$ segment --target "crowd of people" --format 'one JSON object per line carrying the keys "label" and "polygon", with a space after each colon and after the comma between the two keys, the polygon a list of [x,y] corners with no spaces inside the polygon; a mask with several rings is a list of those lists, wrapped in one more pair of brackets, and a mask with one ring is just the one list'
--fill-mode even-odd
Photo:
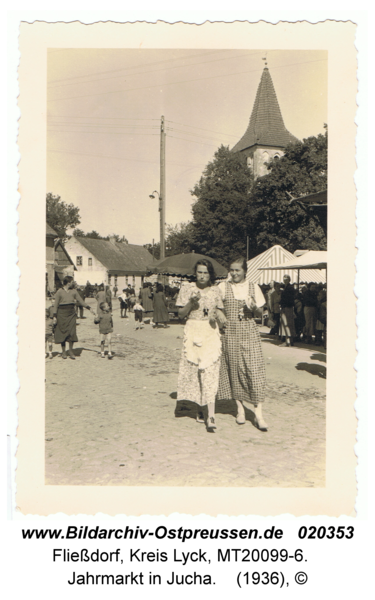
{"label": "crowd of people", "polygon": [[[126,318],[127,311],[134,312],[135,329],[142,328],[144,323],[150,323],[155,328],[168,327],[169,317],[168,302],[173,298],[180,319],[186,320],[177,386],[177,399],[195,403],[197,407],[197,423],[205,423],[208,431],[216,431],[215,404],[218,400],[232,399],[237,406],[236,421],[239,426],[246,423],[245,408],[250,408],[253,414],[253,424],[262,431],[268,430],[262,411],[265,397],[265,368],[260,335],[255,319],[256,311],[264,305],[264,297],[259,287],[246,279],[247,263],[243,257],[235,257],[229,265],[229,278],[217,284],[212,262],[205,259],[196,261],[193,281],[168,289],[160,283],[144,283],[137,297],[130,283],[117,298],[117,289],[112,291],[108,285],[99,285],[95,294],[96,312],[86,301],[89,287],[78,289],[72,277],[65,277],[62,288],[57,291],[46,312],[46,355],[52,357],[52,343],[61,344],[61,357],[75,360],[73,346],[77,341],[76,320],[83,317],[83,309],[90,309],[99,328],[100,340],[100,355],[105,358],[105,343],[109,344],[107,358],[112,359],[111,336],[113,329],[112,311],[115,298],[120,304],[120,318]],[[326,286],[321,284],[291,285],[290,279],[286,274],[282,284],[273,281],[265,295],[268,312],[268,324],[271,329],[270,334],[280,337],[283,346],[291,346],[296,339],[318,344],[326,341]],[[66,342],[70,346],[66,352]]]}
{"label": "crowd of people", "polygon": [[[262,408],[265,392],[265,368],[259,332],[254,319],[254,312],[257,306],[257,286],[246,281],[247,263],[243,258],[237,258],[230,265],[231,280],[214,285],[216,279],[212,263],[208,260],[201,260],[196,263],[194,280],[182,286],[168,289],[169,298],[174,298],[179,317],[186,320],[177,389],[178,400],[189,400],[197,404],[197,423],[205,423],[208,431],[215,431],[217,427],[215,417],[215,403],[218,399],[227,398],[236,402],[237,408],[236,422],[240,425],[245,424],[245,406],[252,408],[254,415],[254,425],[264,432],[268,430],[262,414]],[[50,307],[46,311],[46,344],[47,356],[52,356],[52,341],[61,345],[61,357],[75,360],[73,345],[77,342],[76,321],[80,316],[80,308],[90,310],[93,314],[95,323],[99,325],[101,357],[105,357],[104,346],[108,343],[108,358],[112,359],[111,338],[113,327],[112,311],[114,298],[108,286],[100,286],[95,297],[97,302],[96,311],[87,304],[85,292],[81,296],[72,277],[66,276],[63,282],[63,287],[57,291]],[[133,289],[125,289],[119,297],[121,311],[133,310],[136,324],[142,323],[143,315],[152,313],[154,327],[167,325],[169,318],[165,287],[159,283],[153,286],[146,283],[141,289],[137,299]],[[66,352],[67,342],[70,348]]]}
{"label": "crowd of people", "polygon": [[[158,283],[145,282],[139,292],[137,298],[135,290],[129,283],[117,297],[118,287],[115,285],[112,291],[110,285],[100,284],[91,285],[88,281],[85,286],[78,286],[72,276],[66,276],[63,281],[63,285],[54,294],[47,297],[50,305],[46,310],[46,357],[53,358],[52,349],[53,343],[61,344],[63,359],[70,358],[75,361],[73,345],[78,340],[76,330],[76,319],[85,319],[84,308],[91,310],[95,324],[99,325],[101,356],[105,358],[104,345],[108,345],[108,358],[112,358],[111,343],[111,335],[113,331],[113,323],[112,314],[114,301],[119,302],[120,318],[127,318],[127,311],[134,313],[135,329],[142,329],[145,323],[150,324],[154,329],[167,328],[170,320],[168,309],[168,302],[177,297],[179,287],[164,286]],[[96,300],[96,311],[92,310],[85,300],[92,297]],[[66,352],[66,343],[70,345]]]}
{"label": "crowd of people", "polygon": [[270,329],[269,334],[282,340],[282,346],[290,347],[296,342],[326,346],[327,334],[327,288],[325,283],[312,283],[291,284],[289,275],[285,275],[282,284],[275,282],[271,282],[269,290],[265,292],[266,301],[268,312],[268,325]]}

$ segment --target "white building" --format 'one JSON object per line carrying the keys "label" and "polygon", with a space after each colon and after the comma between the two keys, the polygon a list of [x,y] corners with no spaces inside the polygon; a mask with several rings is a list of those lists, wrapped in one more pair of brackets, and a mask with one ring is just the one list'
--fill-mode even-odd
{"label": "white building", "polygon": [[110,241],[99,239],[73,236],[66,242],[65,246],[76,267],[75,278],[78,285],[85,285],[88,280],[90,284],[109,284],[112,288],[116,285],[119,290],[123,289],[129,284],[136,289],[140,288],[148,271],[148,267],[153,263],[153,256],[142,246],[118,242],[112,237]]}

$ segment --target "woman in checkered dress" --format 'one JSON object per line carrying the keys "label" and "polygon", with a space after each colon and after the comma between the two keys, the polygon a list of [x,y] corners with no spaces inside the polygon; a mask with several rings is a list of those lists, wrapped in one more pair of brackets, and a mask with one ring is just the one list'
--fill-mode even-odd
{"label": "woman in checkered dress", "polygon": [[244,406],[251,407],[255,415],[255,424],[261,431],[267,431],[267,425],[262,416],[262,407],[265,397],[265,364],[261,346],[260,334],[254,319],[254,311],[257,307],[257,300],[259,307],[263,303],[260,290],[255,288],[254,283],[246,281],[247,262],[240,256],[230,264],[230,270],[231,280],[219,283],[219,288],[222,295],[224,306],[224,311],[227,321],[223,338],[223,352],[221,361],[218,399],[235,399],[237,406],[237,414],[236,423],[245,424],[245,415]]}

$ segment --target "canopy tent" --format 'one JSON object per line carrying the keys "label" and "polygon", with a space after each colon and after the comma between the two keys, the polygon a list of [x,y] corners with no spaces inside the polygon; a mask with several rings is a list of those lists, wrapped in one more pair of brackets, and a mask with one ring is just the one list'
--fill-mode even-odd
{"label": "canopy tent", "polygon": [[227,275],[227,269],[211,257],[195,253],[189,253],[187,254],[181,254],[168,257],[154,265],[150,264],[148,268],[150,273],[162,274],[167,275],[186,277],[194,276],[194,268],[197,261],[203,259],[209,260],[212,264],[217,278],[225,278]]}
{"label": "canopy tent", "polygon": [[[294,274],[297,269],[297,281],[326,282],[326,272],[322,274],[321,270],[327,270],[327,257],[328,253],[325,251],[310,251],[297,258],[292,256],[290,261],[268,267],[266,266],[258,267],[260,270],[281,273],[285,274],[284,271],[290,271]],[[321,276],[318,280],[317,275]]]}
{"label": "canopy tent", "polygon": [[[326,279],[325,273],[317,269],[326,267],[304,266],[302,263],[308,263],[307,257],[312,254],[317,255],[325,255],[325,252],[307,252],[298,258],[279,245],[275,245],[256,257],[248,261],[247,279],[259,284],[269,284],[271,280],[281,282],[285,274],[291,277],[291,283],[297,283],[298,280],[311,282],[324,283]],[[300,260],[301,264],[294,266]],[[301,273],[298,279],[298,269]]]}
{"label": "canopy tent", "polygon": [[286,267],[289,269],[302,269],[306,270],[325,269],[327,268],[327,257],[328,253],[325,251],[309,251],[297,258],[293,257],[289,262],[282,265],[274,266],[273,268],[278,270],[282,269]]}

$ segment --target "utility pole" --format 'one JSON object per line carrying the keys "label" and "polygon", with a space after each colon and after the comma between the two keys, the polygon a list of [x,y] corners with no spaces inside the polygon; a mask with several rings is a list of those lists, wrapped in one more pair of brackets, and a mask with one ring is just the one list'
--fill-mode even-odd
{"label": "utility pole", "polygon": [[165,141],[166,135],[165,131],[164,116],[161,116],[161,126],[160,149],[160,193],[159,200],[160,222],[160,259],[165,259],[165,211],[166,199],[165,176]]}

